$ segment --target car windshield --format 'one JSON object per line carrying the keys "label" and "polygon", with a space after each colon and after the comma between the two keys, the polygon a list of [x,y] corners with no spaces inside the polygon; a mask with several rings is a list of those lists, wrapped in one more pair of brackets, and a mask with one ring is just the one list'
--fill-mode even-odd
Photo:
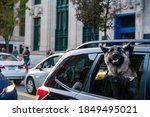
{"label": "car windshield", "polygon": [[14,56],[10,55],[0,55],[0,61],[17,61],[17,60]]}

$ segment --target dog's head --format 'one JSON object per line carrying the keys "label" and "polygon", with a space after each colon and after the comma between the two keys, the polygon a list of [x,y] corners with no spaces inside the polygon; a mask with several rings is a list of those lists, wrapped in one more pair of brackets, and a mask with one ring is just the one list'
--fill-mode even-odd
{"label": "dog's head", "polygon": [[100,46],[102,50],[104,53],[104,60],[109,70],[109,71],[113,72],[113,73],[118,71],[118,73],[121,69],[126,68],[129,66],[130,62],[130,56],[129,58],[131,50],[130,45],[130,43],[127,44],[123,46],[119,46],[115,45],[111,47],[105,47],[101,45]]}

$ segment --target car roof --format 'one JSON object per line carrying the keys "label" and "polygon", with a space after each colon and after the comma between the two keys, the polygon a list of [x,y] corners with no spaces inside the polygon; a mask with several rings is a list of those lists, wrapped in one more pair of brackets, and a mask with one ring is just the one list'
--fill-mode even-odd
{"label": "car roof", "polygon": [[[69,54],[72,55],[82,54],[93,53],[101,53],[102,51],[100,47],[94,47],[92,48],[85,48],[79,49],[71,50],[68,52],[68,56]],[[139,46],[138,47],[134,47],[134,50],[132,51],[137,52],[141,52],[142,53],[143,52],[150,53],[150,46],[144,46],[146,47],[141,46],[143,47]]]}
{"label": "car roof", "polygon": [[90,41],[82,44],[77,47],[76,49],[85,49],[86,47],[87,51],[90,51],[92,47],[93,48],[99,48],[99,45],[109,46],[113,46],[116,45],[121,46],[125,44],[132,43],[130,44],[132,48],[133,46],[134,50],[132,51],[136,52],[134,51],[141,52],[148,52],[149,54],[150,50],[150,39],[124,39],[120,40],[116,39],[118,40],[108,40],[94,41]]}
{"label": "car roof", "polygon": [[137,46],[141,45],[139,46],[144,45],[149,45],[150,47],[150,39],[118,39],[116,40],[106,40],[96,41],[92,41],[86,42],[80,45],[75,49],[79,49],[84,48],[95,47],[93,46],[98,47],[100,45],[110,45],[108,46],[116,45],[120,45],[130,43],[135,46],[136,45]]}
{"label": "car roof", "polygon": [[64,55],[64,53],[55,53],[51,55],[45,58],[49,58],[53,56]]}
{"label": "car roof", "polygon": [[[73,50],[68,51],[65,55],[65,57],[75,55],[84,54],[88,54],[92,53],[90,54],[97,53],[102,53],[102,51],[100,47],[90,47],[88,48],[78,48],[80,49],[77,48]],[[138,45],[133,46],[133,49],[134,47],[133,52],[144,53],[150,53],[150,45],[143,45],[145,46],[141,45],[136,46]]]}

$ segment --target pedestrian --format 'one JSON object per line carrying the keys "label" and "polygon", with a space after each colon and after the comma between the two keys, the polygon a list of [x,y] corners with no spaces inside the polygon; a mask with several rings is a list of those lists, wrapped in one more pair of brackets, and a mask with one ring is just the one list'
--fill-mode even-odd
{"label": "pedestrian", "polygon": [[53,54],[53,50],[51,49],[49,49],[46,53],[46,55],[47,57]]}
{"label": "pedestrian", "polygon": [[18,51],[16,46],[15,46],[13,51],[12,53],[17,59],[18,53]]}
{"label": "pedestrian", "polygon": [[22,54],[18,54],[17,59],[18,57],[19,62],[20,61],[23,65],[24,63],[23,55]]}
{"label": "pedestrian", "polygon": [[1,51],[4,53],[6,53],[6,49],[3,47]]}
{"label": "pedestrian", "polygon": [[24,63],[26,67],[27,72],[28,71],[28,67],[30,60],[30,54],[29,47],[27,45],[26,49],[23,54]]}

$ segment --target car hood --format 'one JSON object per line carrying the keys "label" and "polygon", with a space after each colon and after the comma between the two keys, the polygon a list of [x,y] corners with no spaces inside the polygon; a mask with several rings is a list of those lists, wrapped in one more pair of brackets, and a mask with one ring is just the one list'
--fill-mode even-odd
{"label": "car hood", "polygon": [[4,76],[1,72],[0,75],[0,88],[4,88],[11,84],[11,81],[10,81],[4,77]]}

